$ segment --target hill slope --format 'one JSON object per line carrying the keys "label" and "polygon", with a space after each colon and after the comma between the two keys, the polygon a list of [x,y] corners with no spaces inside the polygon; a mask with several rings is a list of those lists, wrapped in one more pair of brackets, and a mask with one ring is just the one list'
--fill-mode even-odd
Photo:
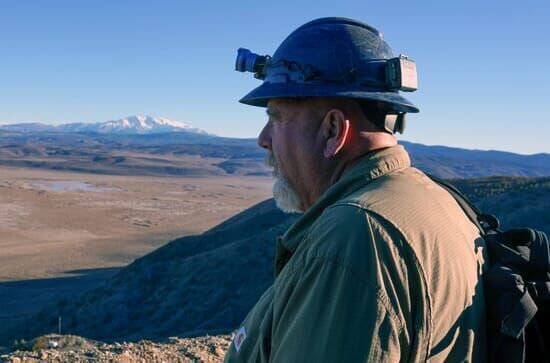
{"label": "hill slope", "polygon": [[55,326],[59,313],[63,318],[65,332],[103,340],[122,339],[130,340],[141,338],[153,339],[177,335],[192,335],[215,331],[230,331],[246,313],[273,277],[274,238],[286,230],[292,218],[278,211],[272,200],[268,200],[232,218],[202,235],[182,238],[174,241],[134,262],[102,286],[87,293],[75,300],[63,300],[55,307],[49,307],[36,317],[32,329],[22,335],[40,335]]}
{"label": "hill slope", "polygon": [[[159,339],[175,335],[192,336],[207,333],[224,333],[236,328],[250,308],[273,281],[273,261],[276,236],[282,234],[298,216],[284,214],[276,209],[271,199],[248,209],[202,235],[178,239],[131,264],[101,286],[73,299],[62,301],[46,308],[19,330],[11,333],[10,339],[35,336],[50,332],[57,327],[58,316],[63,316],[63,332],[103,340],[122,340]],[[550,178],[487,178],[454,181],[487,212],[497,212],[505,228],[529,225],[550,234],[550,217],[548,209],[550,198]]]}

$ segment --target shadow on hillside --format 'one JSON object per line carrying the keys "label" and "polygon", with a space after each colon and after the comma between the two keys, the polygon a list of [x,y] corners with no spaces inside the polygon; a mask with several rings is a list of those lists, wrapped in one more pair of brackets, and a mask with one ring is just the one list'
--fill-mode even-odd
{"label": "shadow on hillside", "polygon": [[[11,336],[14,327],[18,325],[27,318],[37,313],[47,304],[63,298],[67,298],[80,293],[108,279],[123,267],[84,269],[67,271],[63,272],[66,276],[51,278],[9,281],[0,282],[0,352],[5,348],[9,348],[18,337]],[[57,326],[52,326],[51,331],[56,332],[58,328]]]}

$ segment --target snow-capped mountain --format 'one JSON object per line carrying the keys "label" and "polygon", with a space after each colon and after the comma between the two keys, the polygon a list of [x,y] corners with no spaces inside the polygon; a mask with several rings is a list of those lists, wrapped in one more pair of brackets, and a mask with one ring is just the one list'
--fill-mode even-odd
{"label": "snow-capped mountain", "polygon": [[150,116],[132,116],[122,119],[96,123],[68,123],[55,126],[38,123],[27,124],[29,123],[5,125],[0,125],[0,129],[11,131],[24,132],[42,132],[46,131],[55,132],[90,132],[106,134],[149,134],[160,133],[183,132],[196,134],[209,135],[206,131],[191,126],[184,123],[163,118],[159,118]]}

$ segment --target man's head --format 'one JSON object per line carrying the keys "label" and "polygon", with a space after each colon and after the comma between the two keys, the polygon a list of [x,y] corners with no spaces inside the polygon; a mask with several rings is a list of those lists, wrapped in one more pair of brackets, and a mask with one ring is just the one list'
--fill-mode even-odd
{"label": "man's head", "polygon": [[274,175],[276,179],[273,190],[278,205],[283,211],[292,212],[305,211],[351,166],[356,159],[367,152],[396,144],[395,137],[367,118],[359,102],[351,99],[339,98],[313,97],[309,98],[282,98],[269,100],[267,110],[268,120],[258,139],[259,145],[268,150],[268,164],[274,168]]}
{"label": "man's head", "polygon": [[393,57],[391,50],[378,31],[366,24],[352,19],[340,18],[324,18],[312,21],[298,28],[283,41],[272,57],[256,55],[245,49],[239,49],[236,65],[236,70],[255,72],[255,77],[265,81],[261,85],[242,98],[240,102],[251,105],[266,107],[269,119],[259,137],[259,144],[270,151],[269,159],[277,179],[274,189],[274,195],[281,209],[289,211],[305,211],[316,201],[329,186],[336,182],[355,160],[366,152],[395,144],[394,131],[402,132],[405,112],[418,112],[417,108],[399,94],[398,90],[411,91],[416,89],[416,69],[414,63],[405,57]]}

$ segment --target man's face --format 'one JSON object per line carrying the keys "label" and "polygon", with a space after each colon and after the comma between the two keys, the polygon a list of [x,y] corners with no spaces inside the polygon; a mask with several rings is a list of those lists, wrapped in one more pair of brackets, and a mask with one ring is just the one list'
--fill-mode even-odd
{"label": "man's face", "polygon": [[276,179],[273,190],[274,197],[280,209],[287,212],[305,211],[305,206],[312,204],[310,199],[311,183],[315,183],[317,162],[316,158],[323,153],[319,150],[318,133],[319,119],[307,100],[272,99],[268,103],[267,112],[269,119],[259,136],[258,142],[261,147],[268,149],[268,164],[274,168],[274,175]]}

